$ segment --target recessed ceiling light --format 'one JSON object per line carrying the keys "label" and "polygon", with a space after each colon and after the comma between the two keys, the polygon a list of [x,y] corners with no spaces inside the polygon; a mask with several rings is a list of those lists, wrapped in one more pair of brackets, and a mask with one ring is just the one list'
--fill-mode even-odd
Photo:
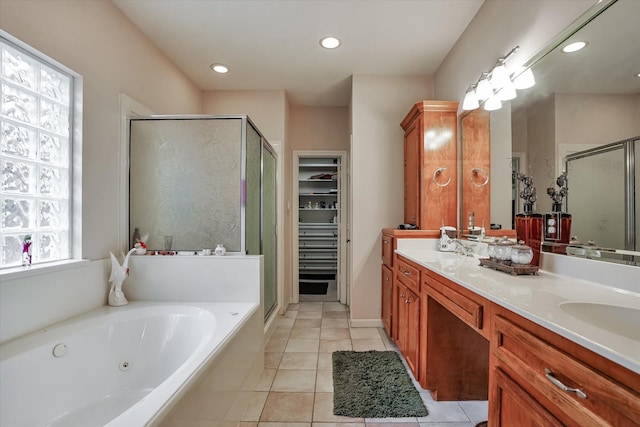
{"label": "recessed ceiling light", "polygon": [[334,49],[340,46],[341,42],[338,38],[331,36],[327,36],[329,37],[325,37],[320,40],[320,45],[325,48],[328,49]]}
{"label": "recessed ceiling light", "polygon": [[229,71],[228,67],[222,64],[216,63],[215,64],[211,64],[210,67],[213,71],[222,74],[226,73]]}
{"label": "recessed ceiling light", "polygon": [[640,78],[640,73],[639,71],[636,75],[636,77]]}
{"label": "recessed ceiling light", "polygon": [[570,44],[566,46],[561,50],[566,53],[570,53],[578,51],[584,48],[587,44],[587,42],[581,41],[577,42],[575,42]]}

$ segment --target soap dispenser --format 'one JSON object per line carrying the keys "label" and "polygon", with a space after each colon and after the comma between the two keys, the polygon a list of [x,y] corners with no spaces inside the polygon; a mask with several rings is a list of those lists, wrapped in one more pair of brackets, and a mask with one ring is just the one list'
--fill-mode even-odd
{"label": "soap dispenser", "polygon": [[536,190],[533,186],[533,179],[521,172],[513,172],[514,178],[522,182],[524,187],[518,196],[524,200],[524,210],[516,215],[516,232],[518,241],[522,241],[527,245],[531,247],[533,251],[533,258],[531,262],[532,265],[539,266],[540,260],[540,254],[542,239],[543,217],[541,214],[535,212],[534,205],[537,199]]}

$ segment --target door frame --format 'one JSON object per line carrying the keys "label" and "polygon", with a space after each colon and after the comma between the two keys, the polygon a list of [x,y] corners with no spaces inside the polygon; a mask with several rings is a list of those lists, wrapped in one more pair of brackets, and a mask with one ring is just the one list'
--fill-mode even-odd
{"label": "door frame", "polygon": [[299,158],[326,158],[331,157],[340,159],[339,176],[339,197],[338,228],[339,232],[337,288],[338,301],[343,304],[348,304],[349,292],[347,255],[348,229],[349,214],[347,177],[348,171],[348,162],[347,151],[341,150],[332,151],[316,150],[306,150],[302,151],[293,151],[292,196],[291,234],[292,238],[291,243],[293,248],[292,253],[292,303],[299,303],[299,254],[298,250],[299,232],[298,226],[299,222]]}

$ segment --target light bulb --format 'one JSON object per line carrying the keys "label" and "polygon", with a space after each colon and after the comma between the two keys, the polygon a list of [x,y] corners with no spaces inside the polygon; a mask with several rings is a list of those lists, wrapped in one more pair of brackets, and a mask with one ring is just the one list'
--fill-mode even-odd
{"label": "light bulb", "polygon": [[502,106],[502,104],[500,100],[497,95],[494,95],[487,99],[484,104],[484,109],[487,111],[492,111],[500,109]]}
{"label": "light bulb", "polygon": [[474,87],[470,87],[468,91],[466,93],[463,102],[462,109],[465,110],[470,111],[468,110],[473,110],[479,107],[479,103],[478,98],[476,94],[476,91],[472,88]]}
{"label": "light bulb", "polygon": [[488,79],[488,73],[483,73],[481,78],[477,85],[476,93],[478,100],[482,101],[492,96],[493,94],[493,90],[490,83]]}
{"label": "light bulb", "polygon": [[527,89],[535,85],[535,79],[532,70],[529,68],[523,72],[518,75],[513,81],[515,88],[519,90]]}
{"label": "light bulb", "polygon": [[516,89],[513,83],[509,80],[509,83],[503,86],[497,93],[498,98],[502,101],[508,101],[516,98],[517,96]]}
{"label": "light bulb", "polygon": [[503,87],[510,83],[509,74],[504,64],[504,61],[499,60],[499,63],[494,68],[491,73],[491,78],[490,83],[494,90],[498,91]]}

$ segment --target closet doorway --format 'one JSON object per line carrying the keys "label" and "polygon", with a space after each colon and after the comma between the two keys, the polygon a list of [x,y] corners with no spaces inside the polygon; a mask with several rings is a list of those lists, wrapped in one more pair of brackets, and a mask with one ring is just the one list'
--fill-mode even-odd
{"label": "closet doorway", "polygon": [[293,198],[294,203],[292,235],[293,239],[293,302],[308,301],[337,301],[348,305],[348,289],[346,270],[348,233],[347,218],[347,154],[343,151],[294,151],[293,180]]}

